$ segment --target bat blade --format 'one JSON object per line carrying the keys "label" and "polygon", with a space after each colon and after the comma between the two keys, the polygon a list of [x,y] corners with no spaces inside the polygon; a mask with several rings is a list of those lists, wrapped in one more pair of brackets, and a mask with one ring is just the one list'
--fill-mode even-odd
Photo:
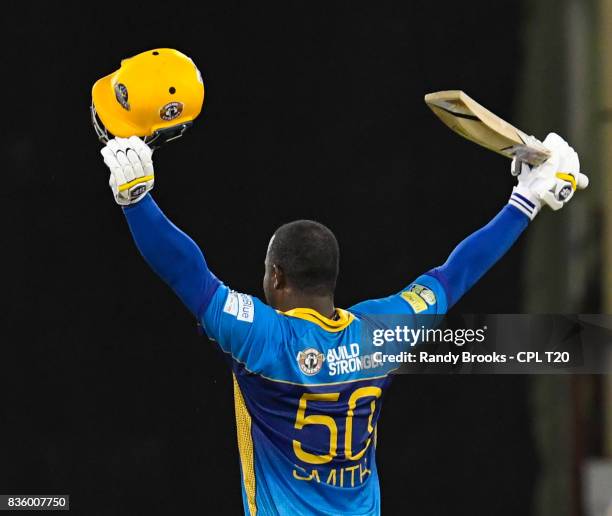
{"label": "bat blade", "polygon": [[463,137],[471,141],[511,159],[515,157],[534,166],[540,165],[550,157],[550,153],[540,141],[509,124],[479,104],[462,91],[458,90],[433,92],[425,95],[425,101],[428,106],[444,124]]}

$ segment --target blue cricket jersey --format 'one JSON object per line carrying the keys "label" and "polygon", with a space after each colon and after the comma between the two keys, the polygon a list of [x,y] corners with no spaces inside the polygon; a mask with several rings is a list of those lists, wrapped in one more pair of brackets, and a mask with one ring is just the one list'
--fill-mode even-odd
{"label": "blue cricket jersey", "polygon": [[302,307],[282,314],[251,296],[231,291],[212,274],[199,247],[165,217],[151,196],[147,196],[137,204],[123,208],[136,245],[153,270],[165,280],[231,360],[234,382],[236,416],[245,512],[250,515],[376,515],[380,513],[380,496],[375,457],[376,428],[384,393],[396,364],[377,360],[371,336],[387,324],[391,327],[397,314],[418,328],[424,320],[434,325],[437,317],[417,318],[422,314],[443,314],[510,248],[527,226],[530,217],[514,205],[507,205],[490,222],[457,245],[444,264],[431,270],[399,293],[382,299],[366,301],[346,310],[338,310],[333,321],[310,309]]}
{"label": "blue cricket jersey", "polygon": [[424,275],[400,293],[382,299],[363,302],[345,311],[337,308],[337,319],[331,320],[311,309],[299,308],[283,313],[248,295],[235,292],[222,285],[217,288],[202,318],[202,323],[207,333],[231,359],[234,384],[235,407],[245,513],[249,515],[380,515],[380,495],[375,456],[376,428],[383,396],[390,383],[389,373],[398,365],[375,359],[375,349],[366,337],[375,328],[381,327],[375,314],[443,314],[447,307],[445,293],[437,279]]}

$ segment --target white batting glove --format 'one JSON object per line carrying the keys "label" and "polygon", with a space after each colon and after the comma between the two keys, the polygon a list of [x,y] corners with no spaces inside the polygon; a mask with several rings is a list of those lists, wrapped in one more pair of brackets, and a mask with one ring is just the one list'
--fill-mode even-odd
{"label": "white batting glove", "polygon": [[588,177],[580,172],[580,167],[578,155],[568,143],[555,133],[549,133],[543,143],[551,152],[551,157],[539,167],[531,167],[527,163],[518,161],[515,157],[512,163],[512,175],[518,175],[518,185],[514,187],[509,203],[519,209],[533,220],[543,205],[547,205],[555,211],[561,208],[570,201],[577,189],[585,189],[589,183]]}
{"label": "white batting glove", "polygon": [[154,186],[154,172],[152,160],[152,151],[146,143],[136,136],[128,138],[115,138],[110,140],[101,151],[105,164],[110,168],[110,175],[109,184],[111,188],[116,202],[120,205],[124,206],[136,203],[142,199]]}

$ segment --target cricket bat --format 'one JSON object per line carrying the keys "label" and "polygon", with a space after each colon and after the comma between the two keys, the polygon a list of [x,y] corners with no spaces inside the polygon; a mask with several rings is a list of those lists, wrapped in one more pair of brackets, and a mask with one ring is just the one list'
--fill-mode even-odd
{"label": "cricket bat", "polygon": [[537,138],[528,135],[500,118],[479,104],[462,91],[458,90],[433,92],[425,95],[425,102],[432,111],[451,129],[463,137],[471,141],[511,159],[516,158],[537,167],[550,157],[550,153],[546,148]]}

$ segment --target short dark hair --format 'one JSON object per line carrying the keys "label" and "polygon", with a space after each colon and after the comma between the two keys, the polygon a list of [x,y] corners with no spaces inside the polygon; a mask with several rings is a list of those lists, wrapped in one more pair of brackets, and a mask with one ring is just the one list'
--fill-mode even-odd
{"label": "short dark hair", "polygon": [[298,220],[283,225],[276,230],[272,243],[268,252],[271,263],[280,267],[291,285],[307,293],[324,295],[332,293],[335,289],[339,268],[339,247],[336,238],[331,230],[322,224],[311,220]]}

